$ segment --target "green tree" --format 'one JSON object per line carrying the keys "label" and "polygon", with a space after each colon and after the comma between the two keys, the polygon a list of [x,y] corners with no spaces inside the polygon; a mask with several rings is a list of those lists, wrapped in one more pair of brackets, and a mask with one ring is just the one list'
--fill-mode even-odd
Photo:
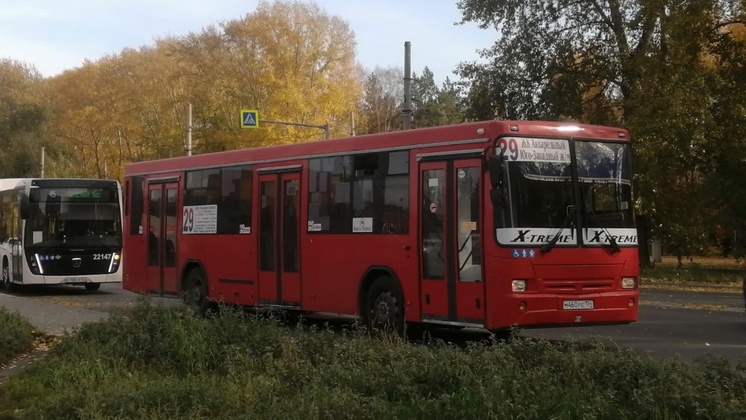
{"label": "green tree", "polygon": [[0,170],[0,177],[15,177],[38,176],[41,170],[40,161],[42,147],[49,148],[50,157],[55,154],[55,150],[47,141],[47,128],[48,112],[43,79],[36,69],[23,63],[8,59],[1,59],[0,64],[0,161],[4,162]]}
{"label": "green tree", "polygon": [[631,130],[636,158],[638,210],[654,216],[656,235],[665,239],[670,250],[680,256],[703,248],[728,210],[722,207],[728,200],[713,186],[734,175],[727,162],[745,158],[742,148],[729,154],[723,144],[742,145],[735,132],[721,129],[728,124],[724,104],[740,115],[728,117],[733,121],[743,121],[743,108],[732,107],[741,100],[726,92],[725,86],[738,86],[735,68],[742,64],[743,44],[734,39],[731,28],[743,24],[744,2],[723,0],[638,0],[622,2],[615,0],[540,0],[532,2],[513,0],[462,0],[458,3],[465,21],[475,21],[483,28],[494,27],[502,35],[494,47],[481,53],[489,64],[460,64],[459,72],[471,86],[469,115],[492,114],[502,118],[566,119],[592,123],[625,125]]}
{"label": "green tree", "polygon": [[457,123],[463,121],[463,116],[459,106],[459,100],[457,87],[447,78],[441,89],[435,84],[433,71],[432,73],[426,65],[420,77],[413,72],[412,97],[414,112],[412,127],[415,128],[439,126]]}

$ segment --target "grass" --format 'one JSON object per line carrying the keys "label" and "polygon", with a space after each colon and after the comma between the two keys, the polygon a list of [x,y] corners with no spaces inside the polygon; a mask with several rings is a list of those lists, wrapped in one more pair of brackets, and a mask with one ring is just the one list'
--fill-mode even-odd
{"label": "grass", "polygon": [[708,286],[741,286],[744,278],[744,271],[740,262],[732,258],[712,257],[695,257],[691,260],[684,260],[682,267],[678,267],[678,263],[675,257],[668,257],[664,256],[661,262],[649,268],[641,268],[640,275],[643,284],[648,283],[693,284]]}
{"label": "grass", "polygon": [[0,387],[0,419],[348,419],[458,419],[462,418],[529,419],[651,419],[746,418],[746,361],[733,366],[726,358],[708,357],[687,364],[678,359],[655,359],[626,350],[604,348],[600,343],[582,344],[525,339],[469,345],[465,350],[440,342],[418,346],[391,336],[373,337],[355,329],[339,332],[305,327],[289,328],[272,320],[232,310],[223,310],[219,318],[196,318],[185,308],[168,309],[142,302],[129,314],[116,314],[102,322],[84,325],[75,335],[67,336],[51,355]]}
{"label": "grass", "polygon": [[18,312],[11,312],[0,305],[0,367],[20,354],[27,352],[33,348],[34,338],[34,328],[32,324]]}

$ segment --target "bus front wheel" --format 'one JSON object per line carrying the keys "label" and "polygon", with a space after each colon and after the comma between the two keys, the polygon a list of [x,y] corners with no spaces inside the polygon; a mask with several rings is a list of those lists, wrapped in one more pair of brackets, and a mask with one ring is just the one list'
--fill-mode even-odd
{"label": "bus front wheel", "polygon": [[195,311],[198,315],[205,315],[211,307],[208,297],[207,281],[203,273],[200,269],[193,269],[187,274],[186,285],[186,290],[184,295],[185,303]]}
{"label": "bus front wheel", "polygon": [[366,304],[366,314],[365,318],[367,326],[373,331],[387,331],[402,335],[404,331],[404,322],[403,299],[398,283],[390,276],[383,276],[374,281],[367,293]]}
{"label": "bus front wheel", "polygon": [[8,260],[4,258],[2,269],[2,281],[4,290],[10,293],[15,292],[17,288],[15,284],[11,281]]}

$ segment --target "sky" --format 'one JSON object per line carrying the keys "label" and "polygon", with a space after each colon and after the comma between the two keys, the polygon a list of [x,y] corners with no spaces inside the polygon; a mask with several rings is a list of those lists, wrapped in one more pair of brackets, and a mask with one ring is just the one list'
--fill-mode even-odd
{"label": "sky", "polygon": [[[123,49],[154,45],[157,38],[183,36],[226,21],[240,19],[255,10],[260,0],[2,0],[0,11],[0,58],[17,60],[34,66],[43,76],[50,77],[81,66],[85,60],[95,61],[106,55],[120,53]],[[426,65],[434,74],[436,82],[440,84],[448,77],[452,80],[459,79],[453,72],[460,62],[482,61],[477,51],[491,46],[498,39],[496,30],[481,30],[473,23],[454,25],[461,20],[461,14],[456,6],[457,0],[318,0],[313,1],[329,14],[345,20],[356,34],[358,60],[366,70],[391,67],[404,68],[404,43],[411,42],[411,70],[420,75]]]}

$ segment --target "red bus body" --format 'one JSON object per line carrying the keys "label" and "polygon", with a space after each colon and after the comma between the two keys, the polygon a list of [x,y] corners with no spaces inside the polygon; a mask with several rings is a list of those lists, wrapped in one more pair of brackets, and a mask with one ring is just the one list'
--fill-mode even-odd
{"label": "red bus body", "polygon": [[[621,211],[607,213],[624,220],[626,230],[600,230],[602,225],[579,211],[581,200],[588,206],[609,207],[599,194],[616,181],[585,174],[612,158],[610,147],[630,148],[627,131],[618,128],[547,122],[491,121],[481,122],[132,163],[125,170],[124,288],[133,292],[181,296],[194,269],[204,274],[210,301],[249,306],[275,306],[311,312],[357,315],[370,311],[367,292],[378,278],[393,278],[407,321],[491,329],[634,322],[638,317],[638,259],[636,239],[628,225],[630,200],[616,201]],[[565,191],[577,200],[541,229],[524,228],[521,212],[534,212],[530,188],[545,188]],[[511,204],[493,204],[489,157],[502,153],[508,167],[503,195]],[[571,174],[558,177],[528,172],[550,166],[564,168]],[[568,149],[576,157],[563,156],[561,165],[551,164],[556,149]],[[425,219],[435,215],[440,226],[431,230]],[[558,233],[555,246],[543,249]]]}

